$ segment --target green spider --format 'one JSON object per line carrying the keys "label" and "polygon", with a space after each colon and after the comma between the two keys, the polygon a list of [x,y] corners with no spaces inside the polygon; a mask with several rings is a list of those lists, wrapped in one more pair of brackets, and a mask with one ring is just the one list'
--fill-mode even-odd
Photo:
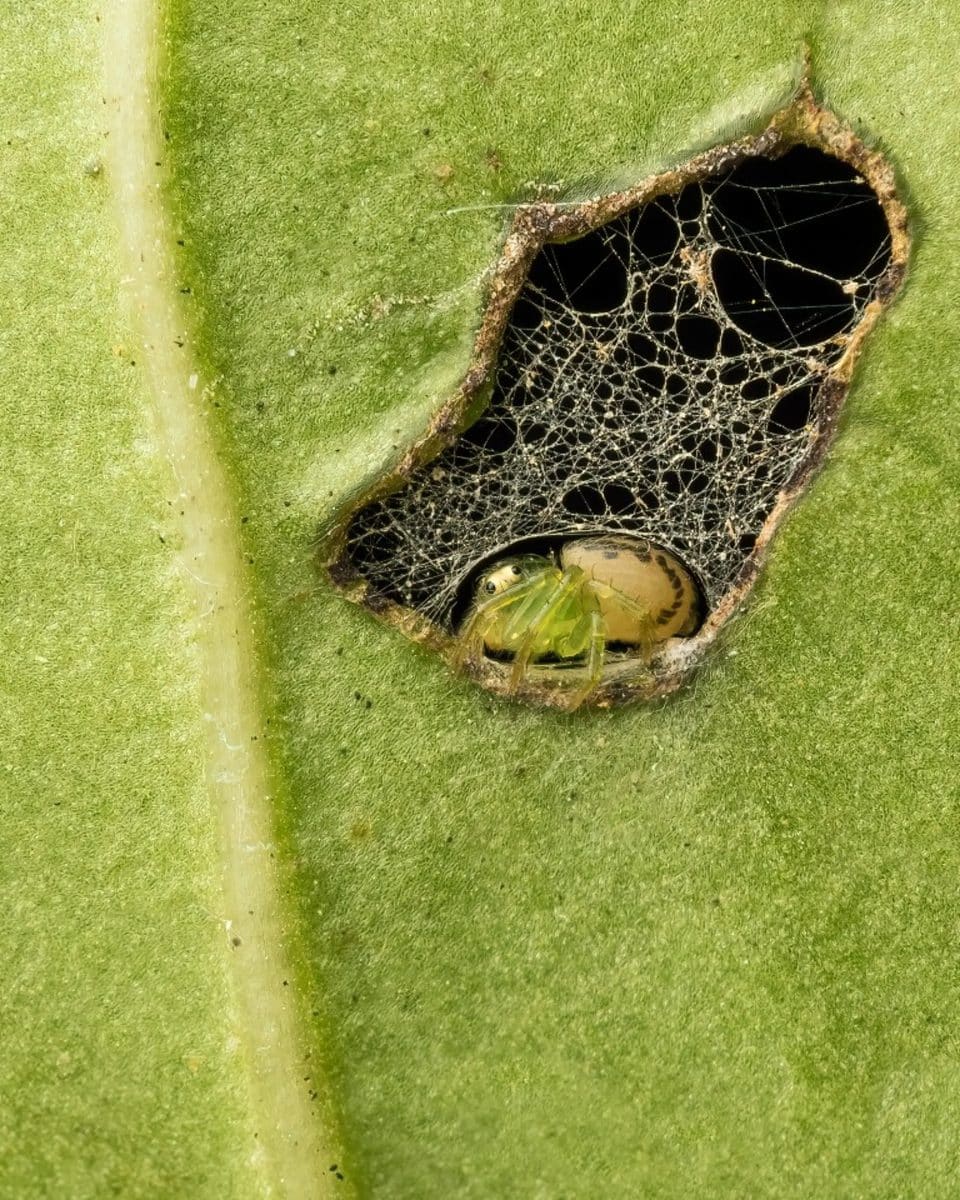
{"label": "green spider", "polygon": [[569,708],[575,708],[596,689],[601,680],[607,645],[614,643],[632,648],[640,662],[649,662],[657,644],[669,638],[693,634],[700,622],[700,594],[688,571],[672,553],[643,539],[610,534],[565,542],[557,556],[520,555],[499,560],[479,578],[472,604],[460,629],[459,661],[477,665],[485,652],[513,655],[507,691],[514,694],[526,680],[531,664],[547,659],[558,668],[583,659],[587,678],[570,697]]}

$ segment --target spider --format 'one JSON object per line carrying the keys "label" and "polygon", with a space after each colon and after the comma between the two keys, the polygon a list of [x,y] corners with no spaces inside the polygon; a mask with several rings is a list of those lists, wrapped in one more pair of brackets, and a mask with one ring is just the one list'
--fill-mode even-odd
{"label": "spider", "polygon": [[460,628],[460,662],[478,664],[485,652],[513,655],[507,691],[514,694],[526,680],[531,663],[549,660],[552,666],[561,667],[579,659],[586,663],[586,680],[570,697],[569,707],[574,708],[595,691],[601,679],[607,645],[613,643],[632,648],[639,659],[648,664],[658,642],[693,633],[700,623],[700,592],[687,570],[671,552],[643,539],[619,535],[604,535],[568,541],[556,555],[520,555],[497,560],[479,579],[472,604]]}

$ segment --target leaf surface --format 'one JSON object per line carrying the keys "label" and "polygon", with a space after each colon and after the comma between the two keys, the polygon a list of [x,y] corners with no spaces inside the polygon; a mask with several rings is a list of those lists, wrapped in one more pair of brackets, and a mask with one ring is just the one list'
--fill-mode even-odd
{"label": "leaf surface", "polygon": [[[289,1036],[316,1057],[322,1135],[346,1140],[347,1185],[374,1197],[940,1195],[955,1173],[960,1081],[952,1036],[960,1004],[953,982],[957,909],[956,402],[952,366],[958,263],[954,34],[933,4],[688,5],[334,6],[174,0],[162,27],[166,72],[154,96],[168,139],[160,202],[173,235],[172,276],[210,392],[202,414],[235,525],[228,533],[255,669],[248,700],[267,744],[281,916],[272,933],[290,966],[300,1024]],[[916,252],[904,293],[869,342],[828,466],[778,537],[758,593],[693,686],[666,705],[568,716],[499,704],[335,595],[320,581],[312,548],[325,518],[407,446],[460,378],[509,206],[548,185],[567,198],[621,185],[762,122],[792,90],[805,36],[819,95],[898,165],[915,225]],[[207,782],[206,646],[185,576],[177,484],[141,353],[109,178],[83,169],[91,155],[106,161],[101,22],[82,0],[63,0],[15,16],[2,95],[9,114],[3,403],[9,467],[0,480],[10,548],[3,584],[5,699],[4,1020],[0,1194],[284,1196],[284,1167],[255,1149],[266,1094],[251,1087],[252,1019],[224,923],[225,833]]]}

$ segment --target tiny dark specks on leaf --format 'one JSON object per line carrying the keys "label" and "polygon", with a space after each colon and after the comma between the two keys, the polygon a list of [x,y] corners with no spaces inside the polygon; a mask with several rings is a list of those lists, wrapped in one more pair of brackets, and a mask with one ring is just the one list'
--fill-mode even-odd
{"label": "tiny dark specks on leaf", "polygon": [[349,836],[352,842],[365,842],[372,836],[373,830],[371,824],[366,819],[359,819],[354,821],[349,830]]}

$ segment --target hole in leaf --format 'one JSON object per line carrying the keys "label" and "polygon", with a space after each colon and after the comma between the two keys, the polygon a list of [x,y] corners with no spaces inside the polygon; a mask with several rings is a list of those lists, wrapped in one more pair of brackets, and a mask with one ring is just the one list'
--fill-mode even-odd
{"label": "hole in leaf", "polygon": [[[353,510],[340,527],[339,578],[364,581],[371,606],[393,600],[448,633],[456,629],[465,579],[507,547],[546,545],[589,533],[628,534],[676,549],[701,584],[708,610],[751,575],[744,568],[782,495],[810,471],[810,456],[826,446],[810,430],[832,431],[848,376],[831,375],[877,298],[887,302],[903,274],[907,240],[893,237],[897,201],[882,203],[863,171],[881,180],[883,195],[894,195],[890,171],[830,115],[805,100],[793,118],[823,150],[780,132],[706,154],[644,193],[642,188],[575,206],[544,206],[517,218],[515,238],[477,340],[476,358],[459,397],[410,461],[418,464]],[[457,416],[483,393],[490,397],[477,422],[437,452]],[[518,245],[528,246],[526,277],[515,266]]]}

